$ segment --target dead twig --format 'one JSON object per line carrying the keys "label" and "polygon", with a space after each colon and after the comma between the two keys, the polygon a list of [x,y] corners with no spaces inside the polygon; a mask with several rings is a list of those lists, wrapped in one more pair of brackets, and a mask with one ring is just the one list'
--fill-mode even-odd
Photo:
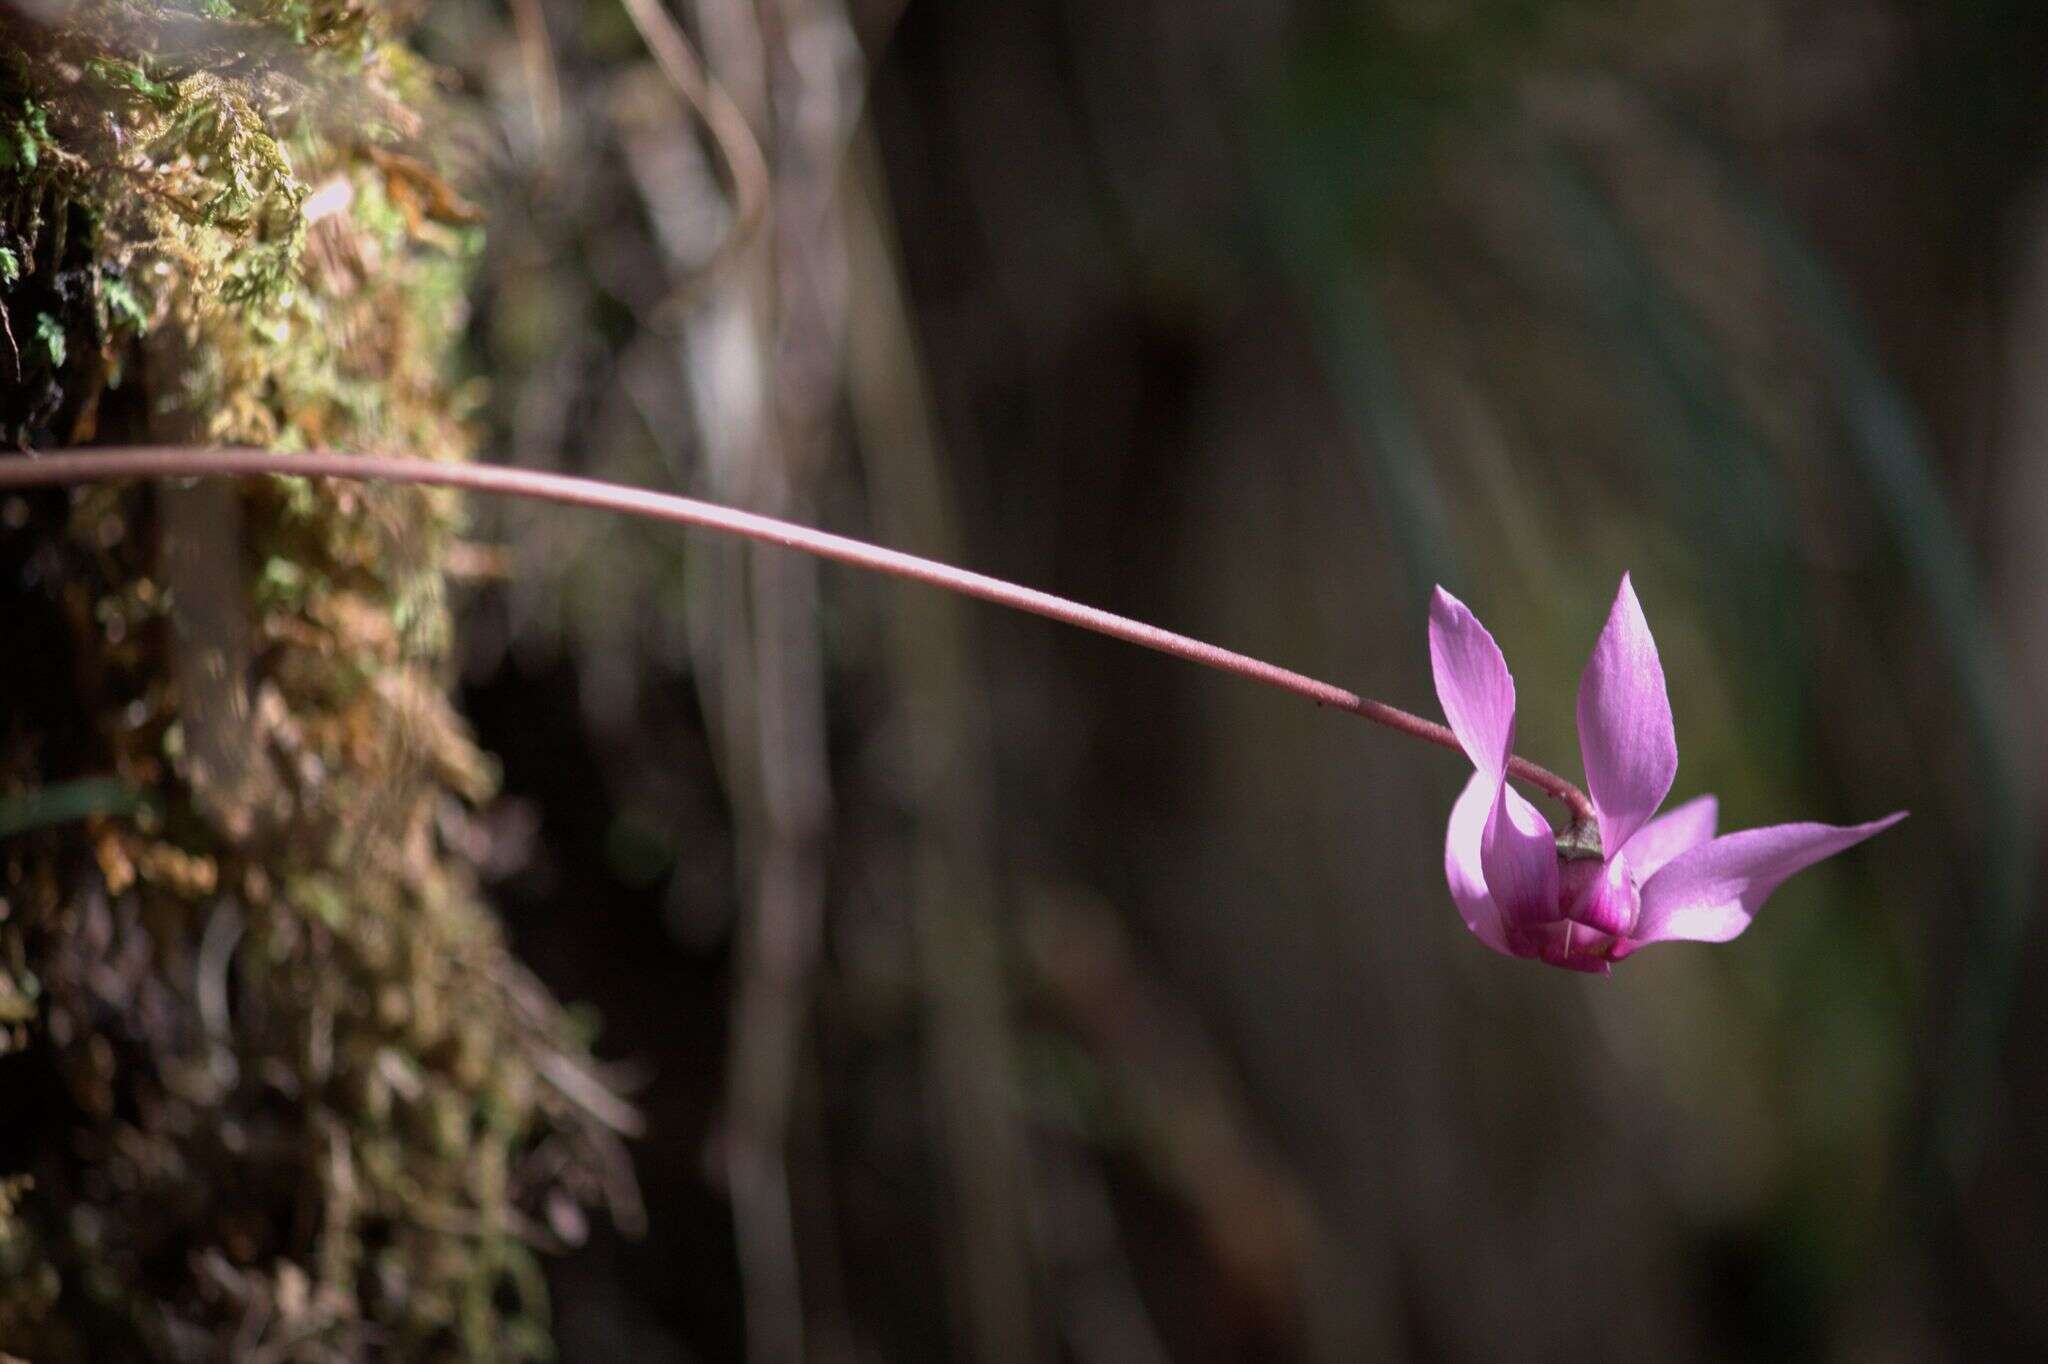
{"label": "dead twig", "polygon": [[561,124],[561,93],[558,72],[540,0],[512,0],[511,8],[516,38],[533,113],[538,156],[544,163],[559,143]]}
{"label": "dead twig", "polygon": [[20,349],[11,325],[11,319],[4,302],[0,300],[0,332],[4,332],[10,351],[16,383],[21,382],[24,376]]}
{"label": "dead twig", "polygon": [[697,114],[715,143],[731,179],[735,213],[730,230],[691,281],[664,301],[656,317],[675,313],[692,301],[758,233],[769,212],[770,174],[762,148],[741,110],[721,85],[711,79],[686,34],[658,0],[620,0],[631,21],[673,87]]}

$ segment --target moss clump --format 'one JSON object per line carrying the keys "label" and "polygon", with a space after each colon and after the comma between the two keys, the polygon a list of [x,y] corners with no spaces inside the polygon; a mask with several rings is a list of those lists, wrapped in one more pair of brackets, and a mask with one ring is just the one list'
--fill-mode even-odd
{"label": "moss clump", "polygon": [[[126,793],[105,807],[0,842],[0,1079],[10,1098],[0,1137],[0,1349],[44,1362],[120,1358],[530,1358],[546,1353],[545,1310],[534,1261],[568,1201],[590,1196],[621,1120],[566,1017],[514,963],[465,866],[493,773],[446,702],[444,569],[457,509],[443,494],[277,481],[192,488],[99,488],[0,503],[0,653],[21,663],[0,670],[0,804],[72,788]],[[387,9],[335,0],[90,0],[0,26],[0,440],[15,447],[135,440],[380,447],[456,459],[467,449],[461,404],[446,378],[477,230],[421,137],[448,113]]]}

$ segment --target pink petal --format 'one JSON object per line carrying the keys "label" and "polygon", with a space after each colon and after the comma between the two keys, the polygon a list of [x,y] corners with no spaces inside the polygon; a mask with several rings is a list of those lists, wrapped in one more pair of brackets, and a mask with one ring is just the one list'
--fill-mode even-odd
{"label": "pink petal", "polygon": [[1504,771],[1512,748],[1516,703],[1515,687],[1502,654],[1492,636],[1464,604],[1438,586],[1432,600],[1428,630],[1435,687],[1448,723],[1477,769],[1498,779]]}
{"label": "pink petal", "polygon": [[1466,925],[1484,944],[1496,951],[1509,955],[1499,911],[1486,887],[1481,861],[1481,841],[1498,782],[1483,773],[1475,772],[1454,805],[1448,824],[1445,854],[1445,873],[1452,896]]}
{"label": "pink petal", "polygon": [[1566,918],[1609,939],[1626,935],[1637,923],[1640,902],[1638,882],[1626,853],[1603,860],[1577,859],[1560,867],[1560,902],[1566,905]]}
{"label": "pink petal", "polygon": [[1537,959],[1554,966],[1587,973],[1606,975],[1611,973],[1610,956],[1616,941],[1565,919],[1531,928],[1510,928],[1507,934],[1510,950],[1515,955]]}
{"label": "pink petal", "polygon": [[1501,780],[1497,785],[1480,841],[1480,859],[1486,886],[1506,926],[1513,927],[1553,921],[1558,917],[1558,871],[1555,835],[1537,808]]}
{"label": "pink petal", "polygon": [[1583,673],[1577,705],[1577,719],[1589,791],[1599,816],[1603,850],[1620,850],[1657,810],[1670,788],[1677,768],[1677,749],[1663,670],[1650,632],[1628,576],[1624,575],[1609,617]]}
{"label": "pink petal", "polygon": [[1675,939],[1721,942],[1741,934],[1768,896],[1792,874],[1885,830],[1906,816],[1903,811],[1869,823],[1847,827],[1800,823],[1751,829],[1714,839],[1675,857],[1643,885],[1641,918],[1632,937],[1636,943]]}
{"label": "pink petal", "polygon": [[1639,885],[1645,882],[1674,857],[1712,838],[1717,828],[1718,802],[1713,795],[1704,795],[1663,813],[1642,826],[1624,848]]}

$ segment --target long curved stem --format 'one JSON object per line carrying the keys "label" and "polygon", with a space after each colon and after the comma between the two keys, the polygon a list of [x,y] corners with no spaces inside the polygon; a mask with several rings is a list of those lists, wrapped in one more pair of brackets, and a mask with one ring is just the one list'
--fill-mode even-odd
{"label": "long curved stem", "polygon": [[[1253,680],[1450,750],[1462,751],[1448,727],[1306,675],[1161,628],[995,578],[854,539],[691,498],[561,474],[486,464],[453,463],[322,450],[284,455],[244,448],[170,447],[106,447],[0,459],[0,489],[154,477],[260,476],[321,477],[438,486],[594,508],[733,534],[1007,606]],[[1579,787],[1518,755],[1509,759],[1509,774],[1563,803],[1577,821],[1593,818],[1591,803]]]}

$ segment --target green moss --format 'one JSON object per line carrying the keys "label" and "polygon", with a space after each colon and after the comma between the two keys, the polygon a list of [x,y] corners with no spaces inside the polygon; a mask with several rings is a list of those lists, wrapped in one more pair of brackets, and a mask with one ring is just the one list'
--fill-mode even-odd
{"label": "green moss", "polygon": [[[450,837],[494,780],[444,696],[449,620],[443,566],[458,508],[444,493],[267,479],[202,492],[101,488],[31,501],[24,534],[0,537],[0,610],[17,656],[48,664],[0,680],[0,797],[112,782],[133,804],[80,810],[9,840],[0,861],[0,1080],[21,1097],[18,1182],[0,1188],[0,1350],[43,1360],[224,1357],[237,1340],[287,1359],[359,1355],[373,1337],[391,1358],[531,1359],[547,1353],[545,1300],[529,1239],[545,1199],[598,1186],[585,1163],[611,1136],[546,1077],[579,1064],[587,1038],[514,964]],[[447,375],[478,231],[420,134],[454,116],[382,7],[342,0],[180,4],[81,0],[53,27],[0,42],[0,371],[0,444],[220,440],[291,450],[336,445],[462,458],[469,442]],[[196,539],[228,555],[240,597],[207,601],[204,578],[181,577],[173,550]],[[181,42],[150,51],[142,38],[175,24]]]}

